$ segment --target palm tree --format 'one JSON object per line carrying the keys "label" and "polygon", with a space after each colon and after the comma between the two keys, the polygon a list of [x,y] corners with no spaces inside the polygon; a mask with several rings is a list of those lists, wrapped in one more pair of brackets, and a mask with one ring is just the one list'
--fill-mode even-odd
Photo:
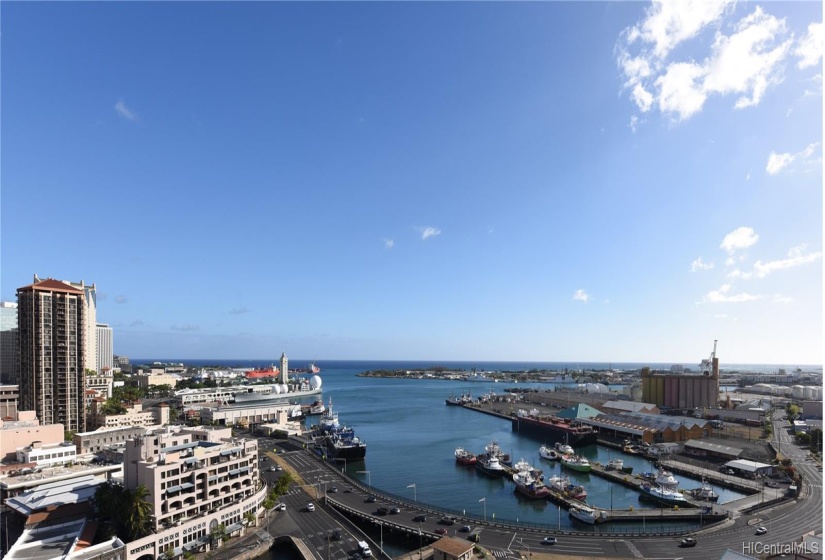
{"label": "palm tree", "polygon": [[128,514],[125,520],[126,528],[131,540],[135,540],[147,535],[151,530],[151,518],[153,510],[151,505],[147,499],[149,493],[147,489],[144,485],[139,485],[136,489],[129,494],[129,501]]}
{"label": "palm tree", "polygon": [[256,519],[254,514],[250,511],[244,515],[244,519],[246,522],[248,527],[254,524]]}

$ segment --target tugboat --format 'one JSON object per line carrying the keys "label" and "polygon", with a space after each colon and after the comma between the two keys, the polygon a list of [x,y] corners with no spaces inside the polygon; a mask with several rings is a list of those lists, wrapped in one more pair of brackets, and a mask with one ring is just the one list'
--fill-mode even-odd
{"label": "tugboat", "polygon": [[455,450],[455,454],[456,462],[462,465],[471,466],[477,464],[477,458],[472,452],[460,447]]}

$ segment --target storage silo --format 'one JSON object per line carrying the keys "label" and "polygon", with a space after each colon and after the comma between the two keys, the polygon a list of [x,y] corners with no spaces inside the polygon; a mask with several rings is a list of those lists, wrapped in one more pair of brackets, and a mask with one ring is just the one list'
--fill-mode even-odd
{"label": "storage silo", "polygon": [[805,386],[803,392],[803,398],[806,400],[813,400],[815,394],[814,387],[809,386]]}
{"label": "storage silo", "polygon": [[804,387],[800,385],[793,385],[791,388],[792,397],[796,399],[800,399],[803,398],[804,394]]}

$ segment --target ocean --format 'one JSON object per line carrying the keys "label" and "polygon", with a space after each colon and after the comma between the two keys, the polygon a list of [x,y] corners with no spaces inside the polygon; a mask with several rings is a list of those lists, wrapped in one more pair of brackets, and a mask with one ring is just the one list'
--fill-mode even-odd
{"label": "ocean", "polygon": [[[345,362],[319,361],[324,403],[332,402],[342,424],[353,427],[357,435],[367,442],[367,455],[364,461],[345,465],[350,475],[385,492],[464,514],[565,530],[574,527],[567,513],[548,501],[524,499],[515,493],[513,482],[483,476],[473,468],[458,466],[453,455],[457,446],[482,454],[486,445],[494,441],[516,461],[523,459],[543,470],[546,480],[556,474],[567,475],[589,492],[588,503],[603,508],[652,508],[651,504],[640,500],[637,492],[619,485],[613,485],[595,475],[562,469],[558,462],[545,461],[539,457],[538,448],[546,442],[512,432],[510,420],[444,404],[447,396],[470,392],[475,398],[492,390],[500,394],[508,387],[551,389],[551,383],[535,384],[449,381],[434,379],[405,379],[358,377],[358,373],[376,369],[423,368],[439,365],[456,369],[512,370],[581,368],[604,369],[635,369],[640,364],[578,364],[511,362]],[[611,458],[620,457],[638,473],[653,470],[652,463],[644,458],[596,445],[576,450],[590,459],[605,463]],[[267,363],[229,360],[151,360],[196,365],[258,367]],[[700,480],[677,474],[681,488],[689,489],[701,486]],[[717,487],[721,504],[742,496],[737,492]],[[294,368],[310,362],[289,361]],[[610,523],[611,530],[621,530],[620,524]],[[576,530],[589,530],[576,523]],[[303,398],[305,404],[315,399]],[[307,422],[318,421],[312,417]]]}

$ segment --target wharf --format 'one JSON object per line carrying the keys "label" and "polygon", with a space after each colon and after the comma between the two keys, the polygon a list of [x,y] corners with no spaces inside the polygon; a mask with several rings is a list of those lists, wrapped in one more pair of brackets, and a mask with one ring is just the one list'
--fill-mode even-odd
{"label": "wharf", "polygon": [[[606,479],[611,482],[615,482],[630,488],[641,492],[640,487],[645,480],[637,475],[628,474],[621,471],[608,470],[603,466],[597,463],[591,463],[591,473]],[[697,500],[686,494],[682,494],[691,508],[699,508],[708,507],[708,503]]]}

